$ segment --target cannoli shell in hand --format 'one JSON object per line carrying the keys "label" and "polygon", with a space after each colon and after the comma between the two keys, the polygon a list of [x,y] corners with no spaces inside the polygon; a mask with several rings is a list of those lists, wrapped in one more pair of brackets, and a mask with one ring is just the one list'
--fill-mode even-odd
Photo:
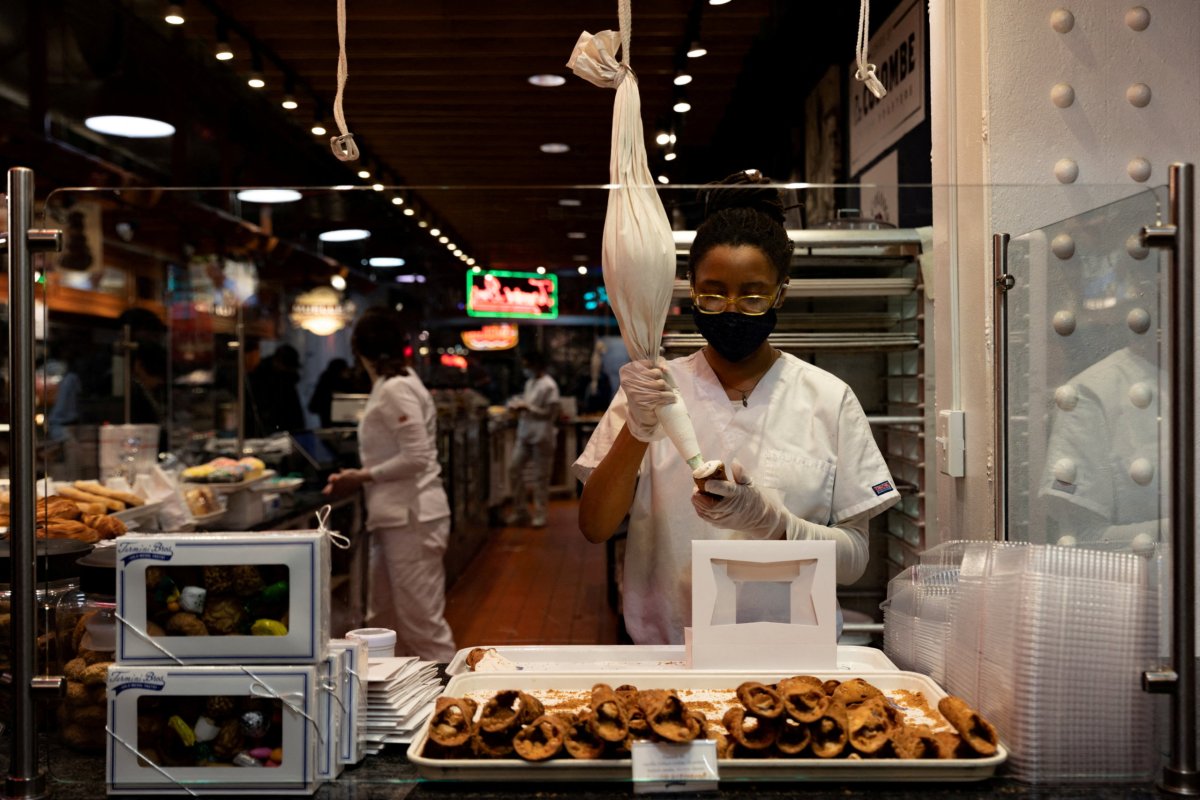
{"label": "cannoli shell in hand", "polygon": [[961,698],[949,694],[938,702],[938,710],[959,733],[964,743],[977,753],[984,756],[995,755],[998,744],[998,735],[995,728]]}
{"label": "cannoli shell in hand", "polygon": [[719,495],[709,493],[706,489],[706,481],[710,479],[724,481],[728,480],[725,468],[722,462],[718,460],[705,462],[693,471],[693,479],[699,491],[706,496],[717,498]]}

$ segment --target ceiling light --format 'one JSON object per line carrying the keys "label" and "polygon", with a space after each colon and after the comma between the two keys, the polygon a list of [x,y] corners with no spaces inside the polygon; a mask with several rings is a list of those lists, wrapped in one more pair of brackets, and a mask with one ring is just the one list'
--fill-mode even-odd
{"label": "ceiling light", "polygon": [[466,259],[466,263],[469,265],[473,265],[477,262],[476,261],[473,257]]}
{"label": "ceiling light", "polygon": [[673,106],[673,110],[678,113],[685,113],[691,110],[691,105],[686,99],[681,97],[682,98],[677,99]]}
{"label": "ceiling light", "polygon": [[391,199],[392,205],[403,205],[404,201],[402,197],[396,196]]}
{"label": "ceiling light", "polygon": [[577,268],[580,275],[586,275],[588,272],[588,266],[582,265]]}
{"label": "ceiling light", "polygon": [[85,120],[85,126],[91,130],[102,134],[135,138],[163,138],[175,134],[175,127],[166,122],[144,117],[113,115],[91,116]]}
{"label": "ceiling light", "polygon": [[214,45],[214,55],[217,60],[222,61],[233,60],[234,54],[228,40],[228,35],[225,26],[218,24],[216,32],[216,41]]}
{"label": "ceiling light", "polygon": [[664,154],[664,161],[672,161],[677,158],[677,154],[673,151],[669,151]]}
{"label": "ceiling light", "polygon": [[658,182],[662,184],[669,184],[670,182],[669,178],[665,175],[659,175],[657,178]]}
{"label": "ceiling light", "polygon": [[259,89],[264,88],[266,84],[261,72],[256,71],[252,71],[247,80],[247,85],[252,88]]}
{"label": "ceiling light", "polygon": [[535,271],[539,274],[545,274],[547,269],[543,266],[538,266]]}
{"label": "ceiling light", "polygon": [[567,233],[567,239],[582,239],[586,238],[586,233],[584,232],[573,231]]}
{"label": "ceiling light", "polygon": [[693,41],[687,51],[687,56],[690,58],[699,58],[705,56],[707,53],[707,49],[698,41]]}
{"label": "ceiling light", "polygon": [[382,192],[385,188],[383,184],[379,183],[372,184],[372,189],[377,192]]}
{"label": "ceiling light", "polygon": [[675,144],[677,139],[676,134],[672,132],[672,133],[669,134],[669,144],[673,145]]}
{"label": "ceiling light", "polygon": [[415,210],[411,208],[405,208],[403,212],[405,216],[415,216]]}
{"label": "ceiling light", "polygon": [[663,146],[667,145],[670,141],[670,134],[666,132],[661,132],[656,135],[656,144]]}
{"label": "ceiling light", "polygon": [[729,3],[731,0],[709,0],[709,4],[715,6],[723,5]]}
{"label": "ceiling light", "polygon": [[361,179],[367,179],[371,177],[371,171],[364,169],[357,171],[357,176]]}
{"label": "ceiling light", "polygon": [[303,198],[300,192],[292,189],[246,189],[238,192],[237,197],[240,201],[265,204],[289,203],[298,201]]}
{"label": "ceiling light", "polygon": [[418,226],[423,229],[428,227],[429,223],[423,220],[419,220],[421,221],[418,221]]}
{"label": "ceiling light", "polygon": [[168,3],[166,12],[164,16],[164,21],[171,25],[179,26],[186,22],[182,9],[182,3],[178,2]]}
{"label": "ceiling light", "polygon": [[551,142],[540,145],[540,149],[543,153],[552,154],[560,154],[569,152],[570,148],[567,143]]}
{"label": "ceiling light", "polygon": [[438,237],[439,242],[444,244],[449,242],[449,240],[448,236],[443,235]]}
{"label": "ceiling light", "polygon": [[474,266],[473,265],[472,272],[476,273],[480,273],[482,270],[482,268],[478,266]]}
{"label": "ceiling light", "polygon": [[581,201],[579,199],[571,198],[563,198],[558,201],[558,205],[565,207],[578,207],[581,205]]}
{"label": "ceiling light", "polygon": [[441,232],[439,228],[434,227],[429,230],[429,234],[434,237],[437,237],[441,235]]}
{"label": "ceiling light", "polygon": [[316,136],[323,136],[327,134],[327,130],[321,121],[314,121],[314,122],[311,128],[311,133]]}
{"label": "ceiling light", "polygon": [[455,249],[453,252],[455,256],[461,258],[463,255],[463,251],[460,249]]}
{"label": "ceiling light", "polygon": [[296,110],[298,107],[298,103],[294,96],[290,94],[285,94],[281,104],[282,108],[289,110]]}
{"label": "ceiling light", "polygon": [[545,87],[555,87],[564,85],[566,81],[565,77],[555,74],[535,74],[528,77],[528,82],[534,86]]}
{"label": "ceiling light", "polygon": [[683,86],[691,83],[693,79],[691,75],[683,71],[678,71],[675,75],[673,81],[674,85],[679,86]]}
{"label": "ceiling light", "polygon": [[338,274],[336,274],[331,277],[330,282],[331,286],[338,291],[342,291],[346,289],[347,283],[345,278]]}
{"label": "ceiling light", "polygon": [[373,257],[368,259],[368,264],[374,268],[391,268],[404,266],[406,262],[405,258],[395,257]]}
{"label": "ceiling light", "polygon": [[369,238],[371,234],[369,231],[361,229],[336,229],[319,233],[318,237],[321,241],[334,243],[356,241]]}

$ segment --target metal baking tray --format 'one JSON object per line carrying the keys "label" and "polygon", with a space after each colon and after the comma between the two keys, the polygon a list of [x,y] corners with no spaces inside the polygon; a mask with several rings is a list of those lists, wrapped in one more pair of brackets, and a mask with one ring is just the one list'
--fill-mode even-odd
{"label": "metal baking tray", "polygon": [[[905,781],[922,782],[960,782],[986,780],[1007,758],[1007,750],[1001,745],[996,755],[984,758],[942,760],[777,758],[720,760],[719,767],[721,780],[777,780],[857,782]],[[482,702],[501,689],[518,689],[534,693],[552,711],[554,700],[548,693],[578,692],[585,696],[596,682],[627,683],[642,688],[666,688],[676,690],[686,702],[692,694],[712,701],[715,692],[733,704],[735,687],[745,679],[772,683],[790,675],[779,673],[743,673],[684,671],[622,672],[618,678],[597,673],[469,673],[452,676],[443,694],[450,696],[469,696]],[[631,781],[630,759],[581,760],[563,758],[537,763],[515,759],[437,759],[422,755],[429,731],[427,721],[409,748],[408,759],[425,779],[459,781]],[[912,672],[889,671],[855,673],[895,699],[894,691],[921,692],[932,709],[946,692],[927,676]],[[843,672],[812,673],[823,679],[849,677]]]}
{"label": "metal baking tray", "polygon": [[[492,646],[480,645],[484,649],[492,649],[513,664],[513,672],[545,672],[605,674],[609,672],[675,670],[687,670],[684,645],[594,645]],[[838,671],[864,672],[890,671],[899,669],[880,649],[864,646],[838,645]],[[445,669],[448,676],[471,673],[466,664],[466,657],[475,647],[468,647],[458,651]]]}

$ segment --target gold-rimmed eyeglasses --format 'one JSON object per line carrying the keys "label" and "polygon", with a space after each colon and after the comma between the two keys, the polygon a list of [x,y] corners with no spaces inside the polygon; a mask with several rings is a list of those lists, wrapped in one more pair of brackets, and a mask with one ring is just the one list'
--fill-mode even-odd
{"label": "gold-rimmed eyeglasses", "polygon": [[720,294],[698,294],[692,289],[691,296],[694,306],[701,314],[717,314],[724,313],[732,308],[738,313],[751,316],[758,316],[767,313],[776,303],[787,284],[780,285],[773,295],[743,295],[731,298]]}

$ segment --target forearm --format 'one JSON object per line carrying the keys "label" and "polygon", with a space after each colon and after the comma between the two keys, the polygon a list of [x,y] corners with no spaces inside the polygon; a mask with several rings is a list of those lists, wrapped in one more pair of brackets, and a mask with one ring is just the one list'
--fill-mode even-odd
{"label": "forearm", "polygon": [[869,558],[869,548],[868,535],[869,517],[865,514],[852,517],[835,526],[826,526],[806,521],[788,512],[784,534],[788,540],[834,541],[836,546],[836,579],[839,584],[846,585],[858,580],[864,572]]}
{"label": "forearm", "polygon": [[613,536],[632,504],[637,483],[638,470],[645,454],[648,444],[635,439],[626,428],[622,428],[608,453],[591,474],[584,486],[579,508],[579,527],[585,538],[594,543],[604,542]]}

